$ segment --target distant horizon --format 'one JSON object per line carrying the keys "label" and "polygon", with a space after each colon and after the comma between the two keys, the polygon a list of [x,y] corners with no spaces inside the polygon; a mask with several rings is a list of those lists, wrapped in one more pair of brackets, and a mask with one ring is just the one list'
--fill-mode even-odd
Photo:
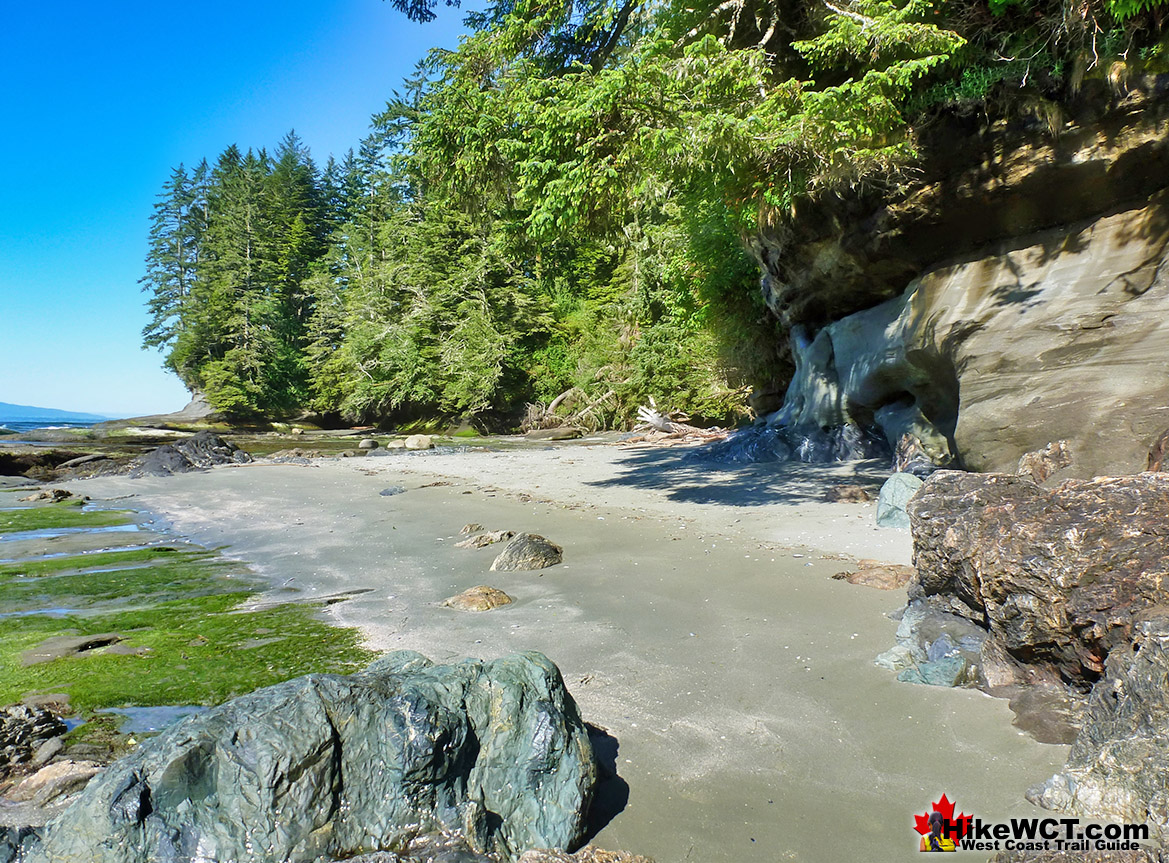
{"label": "distant horizon", "polygon": [[6,420],[11,421],[47,419],[63,419],[70,417],[82,420],[94,419],[99,420],[109,420],[129,418],[135,416],[144,416],[149,414],[128,414],[124,415],[120,412],[107,412],[35,405],[30,405],[0,400],[0,424]]}
{"label": "distant horizon", "polygon": [[[138,410],[81,409],[71,405],[67,407],[23,404],[0,399],[0,423],[12,408],[28,411],[39,411],[76,417],[94,417],[104,420],[124,419],[145,416],[161,415],[178,412],[190,402],[191,396],[189,392],[182,403],[162,410],[157,410],[145,408]],[[42,416],[30,414],[34,419]],[[47,415],[43,418],[52,418]]]}

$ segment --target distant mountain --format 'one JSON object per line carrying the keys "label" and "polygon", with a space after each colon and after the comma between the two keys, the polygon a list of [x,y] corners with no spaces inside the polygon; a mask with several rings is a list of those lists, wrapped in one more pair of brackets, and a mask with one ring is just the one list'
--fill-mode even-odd
{"label": "distant mountain", "polygon": [[9,422],[29,423],[43,421],[55,421],[76,423],[99,422],[109,419],[107,416],[31,406],[0,402],[0,425]]}

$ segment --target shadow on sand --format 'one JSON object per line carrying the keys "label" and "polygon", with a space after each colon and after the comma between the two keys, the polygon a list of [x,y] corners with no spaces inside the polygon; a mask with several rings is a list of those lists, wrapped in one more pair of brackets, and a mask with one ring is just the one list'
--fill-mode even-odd
{"label": "shadow on sand", "polygon": [[619,749],[619,741],[601,727],[586,722],[587,729],[599,769],[599,775],[593,801],[588,813],[585,838],[581,844],[587,844],[614,818],[623,811],[628,803],[630,790],[628,783],[617,774],[617,760]]}
{"label": "shadow on sand", "polygon": [[814,501],[823,501],[825,490],[834,484],[860,484],[874,494],[889,474],[888,460],[882,459],[813,464],[798,462],[777,462],[746,464],[730,464],[702,460],[700,450],[692,448],[643,447],[626,449],[618,461],[618,475],[611,479],[589,482],[594,488],[627,487],[664,491],[669,501],[751,507],[777,504],[793,506]]}

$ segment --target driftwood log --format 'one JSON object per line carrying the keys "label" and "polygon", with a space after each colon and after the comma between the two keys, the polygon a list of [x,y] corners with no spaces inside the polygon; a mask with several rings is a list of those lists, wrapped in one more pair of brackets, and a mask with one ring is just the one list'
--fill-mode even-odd
{"label": "driftwood log", "polygon": [[725,439],[730,432],[724,428],[702,429],[660,412],[651,397],[651,405],[638,407],[637,418],[642,422],[633,430],[640,433],[624,441],[625,444],[649,443],[669,446],[684,444],[710,442]]}

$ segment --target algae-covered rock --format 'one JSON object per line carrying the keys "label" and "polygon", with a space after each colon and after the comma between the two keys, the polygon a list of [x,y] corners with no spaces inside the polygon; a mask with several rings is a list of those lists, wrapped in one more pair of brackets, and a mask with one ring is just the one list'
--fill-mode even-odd
{"label": "algae-covered rock", "polygon": [[897,675],[899,681],[917,684],[948,687],[957,687],[968,681],[970,673],[966,660],[960,655],[942,657],[935,661],[927,661],[902,671]]}
{"label": "algae-covered rock", "polygon": [[876,522],[879,527],[887,527],[908,529],[911,524],[905,507],[924,482],[912,473],[894,473],[882,486],[879,494],[876,516]]}
{"label": "algae-covered rock", "polygon": [[28,863],[69,860],[91,863],[137,863],[199,859],[245,863],[299,863],[402,848],[417,832],[457,832],[473,850],[511,860],[529,848],[566,848],[580,839],[597,772],[587,731],[556,667],[539,652],[438,667],[417,653],[402,651],[381,658],[363,672],[350,676],[310,675],[257,691],[182,721],[110,767],[89,785],[75,804],[46,827],[41,844],[28,848]]}

